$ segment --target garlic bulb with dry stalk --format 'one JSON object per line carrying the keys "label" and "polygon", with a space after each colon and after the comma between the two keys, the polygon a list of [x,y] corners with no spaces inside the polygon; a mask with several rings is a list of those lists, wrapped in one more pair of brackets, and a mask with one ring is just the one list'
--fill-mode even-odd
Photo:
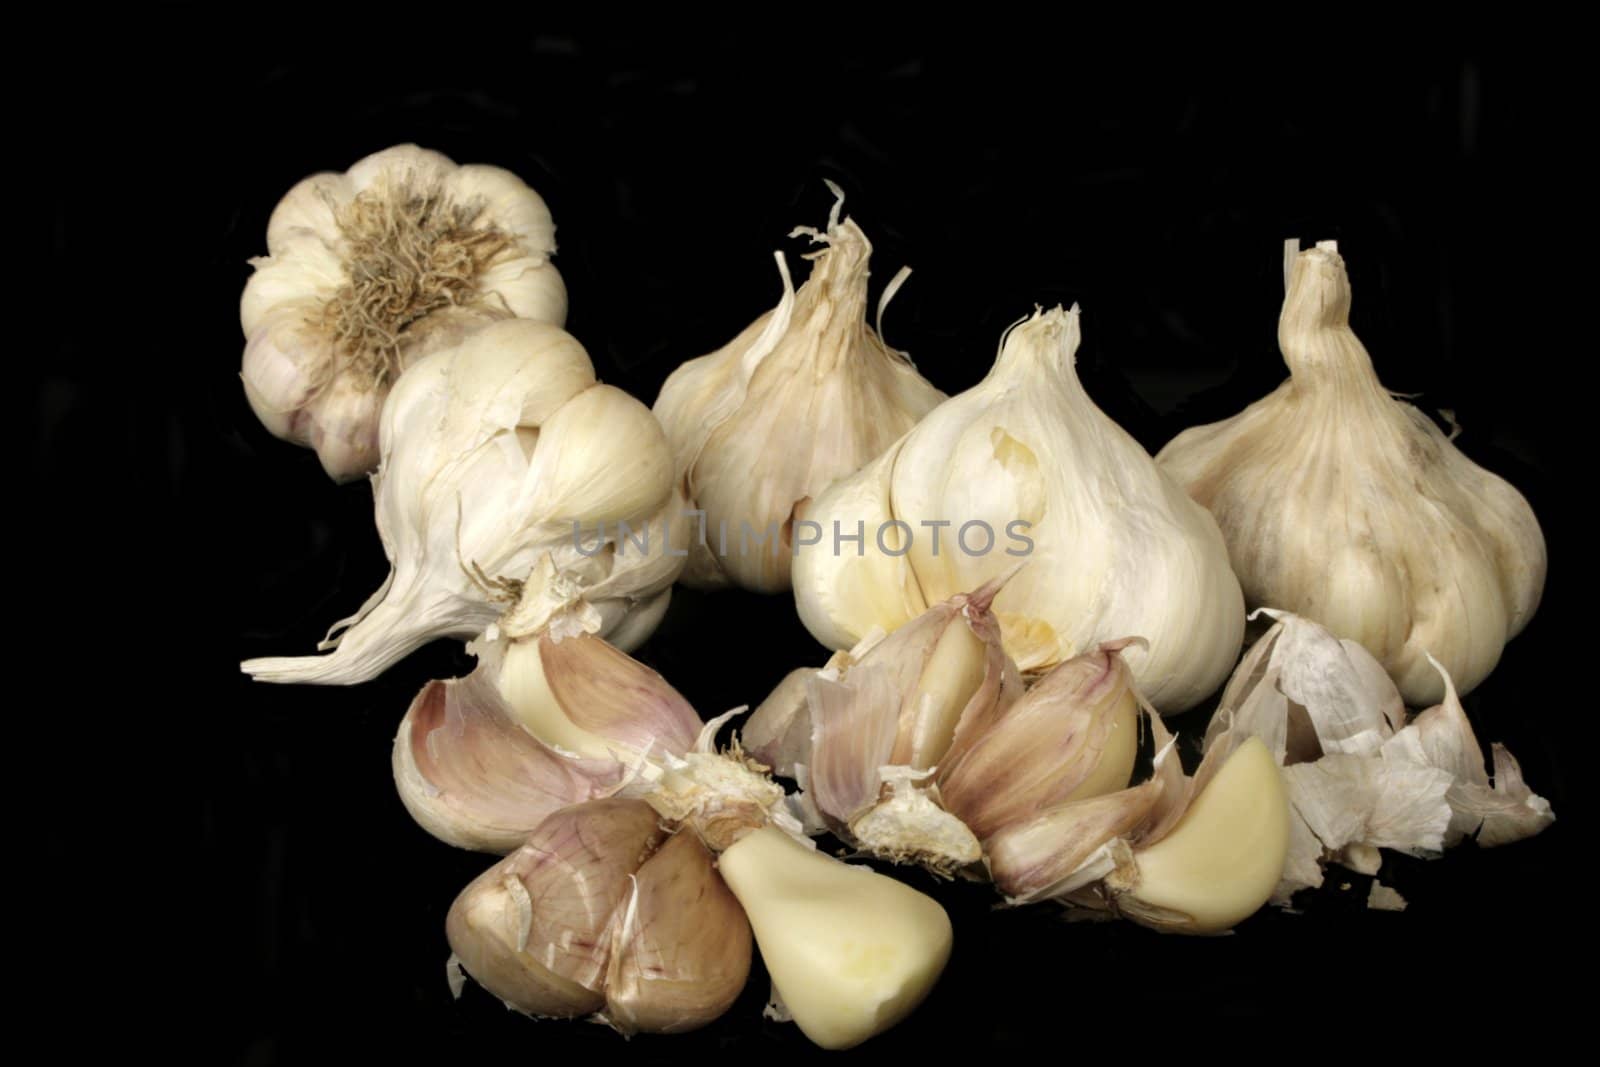
{"label": "garlic bulb with dry stalk", "polygon": [[[827,247],[811,255],[811,276],[795,291],[782,252],[776,255],[784,290],[779,304],[717,352],[684,363],[666,380],[654,407],[672,445],[677,474],[692,505],[704,511],[704,538],[697,537],[683,578],[687,584],[709,588],[729,584],[764,593],[788,590],[797,506],[877,455],[945,397],[917,373],[905,355],[887,347],[867,321],[869,243],[856,222],[839,216],[844,194],[829,183],[837,197],[824,232],[802,227],[793,231]],[[878,319],[902,278],[892,281],[880,301]]]}
{"label": "garlic bulb with dry stalk", "polygon": [[393,751],[394,776],[400,797],[417,822],[436,837],[458,847],[503,853],[516,849],[545,818],[563,808],[616,793],[645,757],[688,754],[701,730],[701,721],[690,705],[660,676],[597,637],[583,633],[558,639],[547,632],[522,639],[481,640],[468,647],[479,657],[476,669],[464,679],[430,682],[415,699],[400,725]]}
{"label": "garlic bulb with dry stalk", "polygon": [[[1215,521],[1156,466],[1139,444],[1095,407],[1077,379],[1073,361],[1080,340],[1078,311],[1040,311],[1006,332],[995,367],[979,385],[939,406],[876,460],[818,496],[803,517],[822,531],[822,543],[801,548],[794,565],[795,598],[802,620],[817,639],[833,649],[848,648],[875,628],[891,631],[942,599],[977,588],[1025,560],[1024,574],[1001,591],[994,602],[1007,652],[1023,671],[1041,672],[1104,641],[1140,634],[1148,645],[1126,653],[1143,694],[1164,713],[1188,709],[1220,686],[1236,658],[1244,631],[1243,601]],[[841,537],[864,535],[841,551]]]}
{"label": "garlic bulb with dry stalk", "polygon": [[536,1016],[573,1017],[592,1015],[622,1032],[678,1033],[704,1026],[724,1013],[745,986],[751,958],[751,932],[740,905],[714,867],[712,856],[692,832],[667,833],[652,808],[636,800],[608,799],[566,808],[543,821],[519,850],[496,864],[462,891],[448,913],[446,928],[454,966],[462,969],[511,1008]]}
{"label": "garlic bulb with dry stalk", "polygon": [[1546,570],[1546,550],[1540,526],[1520,492],[1467,458],[1425,414],[1384,390],[1368,353],[1350,328],[1351,286],[1335,241],[1298,253],[1293,241],[1278,341],[1292,376],[1279,389],[1228,420],[1183,431],[1157,455],[1158,463],[1216,516],[1249,603],[1292,611],[1364,646],[1393,677],[1408,705],[1429,705],[1444,699],[1445,686],[1427,658],[1435,655],[1465,693],[1492,671],[1506,642],[1524,627],[1538,606]]}
{"label": "garlic bulb with dry stalk", "polygon": [[257,259],[241,300],[241,320],[246,341],[241,374],[247,398],[264,425],[276,436],[315,449],[327,473],[341,482],[370,472],[379,460],[378,421],[385,396],[400,372],[427,353],[451,346],[488,322],[515,316],[562,324],[566,313],[566,291],[549,257],[555,251],[554,226],[543,200],[511,172],[488,165],[458,166],[439,153],[404,144],[366,157],[343,174],[319,173],[299,182],[276,207],[267,226],[268,256]]}
{"label": "garlic bulb with dry stalk", "polygon": [[326,656],[247,660],[243,670],[262,681],[350,684],[370,679],[420,645],[438,637],[474,638],[493,625],[510,638],[539,632],[558,619],[567,632],[592,632],[631,648],[644,639],[660,616],[688,544],[682,502],[674,494],[670,454],[660,427],[647,408],[619,389],[596,383],[588,355],[576,340],[557,327],[524,318],[486,325],[456,348],[434,353],[415,364],[399,379],[385,404],[381,429],[383,464],[373,481],[378,532],[391,563],[391,575],[355,616],[337,625]]}

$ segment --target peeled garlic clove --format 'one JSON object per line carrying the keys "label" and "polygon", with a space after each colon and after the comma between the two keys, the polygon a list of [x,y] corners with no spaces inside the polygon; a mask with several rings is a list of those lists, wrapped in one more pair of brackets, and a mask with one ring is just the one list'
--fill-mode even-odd
{"label": "peeled garlic clove", "polygon": [[798,505],[880,454],[944,396],[918,374],[904,355],[887,348],[866,321],[869,242],[854,221],[839,218],[843,195],[833,186],[837,198],[825,232],[799,229],[825,248],[811,255],[811,276],[793,291],[785,262],[778,256],[784,291],[780,304],[719,351],[683,364],[665,383],[654,407],[671,440],[678,474],[691,501],[705,513],[707,542],[696,544],[685,580],[706,587],[731,583],[758,592],[788,590]]}
{"label": "peeled garlic clove", "polygon": [[[267,230],[268,256],[257,259],[240,306],[246,342],[243,376],[252,407],[272,434],[316,449],[328,474],[341,481],[367,474],[379,460],[377,424],[386,393],[403,370],[429,353],[454,345],[482,325],[513,315],[561,324],[566,314],[566,291],[549,257],[554,250],[554,228],[542,199],[512,174],[495,167],[459,167],[438,153],[403,144],[364,158],[343,175],[317,174],[294,186],[274,211]],[[293,337],[286,336],[285,322],[292,319]]]}
{"label": "peeled garlic clove", "polygon": [[1236,748],[1209,783],[1196,795],[1177,826],[1158,843],[1134,853],[1133,871],[1117,873],[1124,891],[1118,898],[1118,909],[1131,919],[1164,931],[1199,934],[1224,932],[1255,913],[1270,898],[1284,871],[1290,832],[1288,800],[1273,756],[1259,739],[1249,738]]}
{"label": "peeled garlic clove", "polygon": [[1243,602],[1215,521],[1158,468],[1141,446],[1096,408],[1077,379],[1073,364],[1080,337],[1077,310],[1038,312],[1006,333],[994,368],[978,386],[938,406],[876,463],[830,487],[810,504],[805,516],[827,531],[900,522],[911,533],[903,555],[893,555],[868,532],[862,553],[835,551],[831,540],[799,551],[794,592],[802,619],[816,638],[837,649],[877,625],[889,631],[913,618],[918,606],[895,591],[915,586],[928,604],[983,585],[1027,561],[1026,577],[1006,585],[993,602],[1007,651],[1023,671],[1041,672],[1105,640],[1139,633],[1149,645],[1128,655],[1141,690],[1162,711],[1183,711],[1211,693],[1226,677],[1243,639]]}
{"label": "peeled garlic clove", "polygon": [[745,910],[774,986],[797,1025],[815,1043],[827,1049],[848,1049],[891,1027],[912,1012],[933,987],[950,955],[953,936],[948,916],[935,901],[901,883],[861,867],[847,865],[808,848],[772,826],[752,831],[721,854],[718,870]]}
{"label": "peeled garlic clove", "polygon": [[[322,657],[256,659],[242,667],[260,681],[352,684],[372,678],[412,650],[437,637],[473,638],[517,608],[525,596],[550,600],[548,618],[564,613],[573,629],[605,636],[623,626],[637,609],[659,618],[660,599],[683,563],[661,535],[662,509],[672,502],[672,479],[665,436],[646,408],[619,391],[597,384],[582,345],[556,326],[514,318],[479,329],[458,347],[428,355],[408,370],[390,391],[379,427],[384,462],[373,480],[378,531],[393,571],[382,589],[324,645],[335,650]],[[658,534],[646,549],[623,544],[623,525],[637,531],[653,520]],[[627,636],[642,640],[641,625],[632,625]],[[587,592],[603,589],[591,605]]]}
{"label": "peeled garlic clove", "polygon": [[681,1033],[706,1025],[724,1014],[741,993],[749,974],[753,937],[741,906],[714,868],[712,856],[693,834],[679,832],[665,843],[637,870],[630,893],[618,911],[612,929],[611,954],[605,982],[605,1019],[621,1032]]}
{"label": "peeled garlic clove", "polygon": [[489,665],[499,690],[517,721],[531,734],[551,746],[587,758],[632,763],[652,752],[687,753],[703,725],[692,707],[659,674],[588,633],[557,640],[547,633],[535,638],[486,645],[479,651]]}
{"label": "peeled garlic clove", "polygon": [[620,785],[625,768],[613,760],[575,760],[559,754],[515,723],[510,710],[481,666],[465,679],[429,682],[408,709],[396,736],[392,760],[398,792],[410,815],[433,836],[458,847],[505,854],[519,847],[548,816],[566,807],[612,793]]}
{"label": "peeled garlic clove", "polygon": [[1058,665],[982,731],[964,735],[948,752],[938,780],[945,807],[963,820],[980,839],[1056,805],[1123,788],[1130,778],[1137,746],[1137,702],[1131,672],[1121,656],[1122,643],[1116,642]]}
{"label": "peeled garlic clove", "polygon": [[1216,516],[1249,602],[1293,611],[1361,644],[1385,667],[1409,705],[1431,705],[1443,699],[1443,687],[1425,659],[1428,651],[1439,658],[1466,693],[1493,669],[1505,642],[1521,630],[1538,606],[1547,566],[1543,534],[1525,499],[1505,481],[1472,463],[1423,413],[1384,390],[1369,355],[1349,327],[1350,281],[1334,241],[1294,255],[1278,336],[1291,378],[1276,391],[1226,421],[1187,430],[1162,449],[1157,462]]}
{"label": "peeled garlic clove", "polygon": [[1028,903],[1080,888],[1070,880],[1102,845],[1129,834],[1147,820],[1164,785],[1155,779],[1136,787],[1055,806],[1029,819],[1005,827],[985,841],[985,857],[996,886],[1014,904]]}
{"label": "peeled garlic clove", "polygon": [[446,932],[452,951],[466,973],[511,1008],[536,1016],[576,1017],[598,1011],[606,1004],[603,989],[609,962],[610,930],[617,907],[628,895],[641,861],[659,846],[664,836],[650,807],[637,801],[612,798],[566,809],[546,819],[522,847],[477,878],[457,898],[447,915]]}

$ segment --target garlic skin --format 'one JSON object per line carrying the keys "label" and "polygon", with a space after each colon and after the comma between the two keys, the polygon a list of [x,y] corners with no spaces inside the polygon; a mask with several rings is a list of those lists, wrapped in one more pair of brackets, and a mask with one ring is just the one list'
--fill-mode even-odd
{"label": "garlic skin", "polygon": [[1276,621],[1238,666],[1205,739],[1206,760],[1244,735],[1260,740],[1280,767],[1291,806],[1290,850],[1273,902],[1287,906],[1296,892],[1323,884],[1322,864],[1332,861],[1369,876],[1381,870],[1383,848],[1431,859],[1472,834],[1486,848],[1538,834],[1555,819],[1550,803],[1529,789],[1513,756],[1496,744],[1492,782],[1485,768],[1484,757],[1449,676],[1436,661],[1446,698],[1407,723],[1399,690],[1370,653],[1359,644],[1293,614],[1260,609]]}
{"label": "garlic skin", "polygon": [[315,449],[328,475],[343,482],[370,472],[379,461],[378,420],[385,396],[400,373],[426,354],[454,345],[481,325],[512,316],[563,324],[567,306],[565,287],[550,258],[555,250],[554,226],[544,200],[511,172],[488,165],[458,166],[440,153],[403,144],[368,156],[343,173],[317,173],[294,186],[273,211],[267,230],[268,256],[257,258],[241,299],[240,316],[246,342],[240,375],[252,410],[274,436]]}
{"label": "garlic skin", "polygon": [[614,794],[647,755],[686,754],[702,728],[698,715],[663,678],[596,637],[583,633],[557,640],[547,632],[534,639],[479,641],[468,647],[479,657],[477,668],[465,679],[430,682],[412,703],[396,735],[392,761],[397,790],[409,813],[433,836],[458,847],[503,854],[515,850],[546,817],[566,807]]}
{"label": "garlic skin", "polygon": [[954,934],[945,910],[930,897],[866,868],[848,865],[809,848],[770,825],[747,834],[722,853],[717,864],[721,875],[744,908],[777,994],[797,1025],[813,1042],[826,1049],[850,1049],[908,1016],[930,992],[949,958]]}
{"label": "garlic skin", "polygon": [[[523,636],[554,624],[631,644],[646,638],[685,559],[680,500],[674,495],[670,454],[659,424],[643,405],[616,388],[598,384],[583,346],[559,328],[522,318],[487,325],[455,348],[425,356],[398,379],[385,405],[381,425],[383,462],[373,481],[377,527],[392,570],[384,585],[320,647],[334,649],[325,656],[254,659],[241,666],[259,681],[350,685],[370,679],[422,644],[441,636],[469,640],[497,623],[510,636]],[[636,532],[648,530],[647,544],[625,543],[619,522]]]}
{"label": "garlic skin", "polygon": [[[705,513],[705,538],[696,537],[683,581],[694,587],[714,588],[731,584],[760,593],[789,590],[794,521],[800,504],[878,455],[945,397],[917,373],[905,355],[887,347],[866,320],[869,242],[853,220],[839,218],[844,194],[830,183],[836,197],[825,231],[795,229],[825,247],[807,257],[813,262],[809,278],[795,291],[782,253],[776,254],[784,291],[779,303],[717,352],[685,362],[667,379],[654,406],[672,445],[676,474],[689,501]],[[898,277],[880,301],[879,315],[897,287]],[[778,537],[758,547],[754,539],[775,530]]]}
{"label": "garlic skin", "polygon": [[1392,676],[1409,706],[1427,706],[1444,699],[1444,685],[1426,655],[1436,656],[1465,693],[1492,671],[1506,642],[1528,624],[1541,598],[1547,563],[1543,534],[1526,500],[1504,480],[1471,462],[1424,413],[1386,392],[1368,354],[1349,326],[1351,285],[1336,243],[1326,240],[1294,257],[1279,326],[1279,343],[1292,376],[1279,389],[1228,420],[1183,431],[1159,453],[1156,461],[1217,518],[1248,602],[1294,612],[1366,647]]}
{"label": "garlic skin", "polygon": [[747,979],[752,950],[750,929],[737,902],[714,868],[711,855],[692,834],[668,835],[649,806],[634,800],[606,799],[567,809],[542,822],[524,846],[476,879],[457,897],[447,917],[446,931],[455,963],[511,1008],[531,1015],[570,1018],[592,1014],[621,1032],[681,1033],[713,1022],[732,1004]]}
{"label": "garlic skin", "polygon": [[[826,531],[867,529],[864,553],[834,552],[830,540],[801,550],[794,563],[794,588],[799,615],[815,638],[832,648],[847,648],[875,627],[890,632],[932,604],[995,579],[1025,561],[1024,576],[1003,588],[994,603],[1007,651],[1024,672],[1041,672],[1105,641],[1137,633],[1149,644],[1127,654],[1141,691],[1163,713],[1186,710],[1214,691],[1228,674],[1244,635],[1243,599],[1215,521],[1156,466],[1137,442],[1096,408],[1077,379],[1073,362],[1080,338],[1078,310],[1038,312],[1006,333],[994,368],[978,386],[943,403],[874,462],[825,491],[805,512]],[[913,532],[902,556],[883,552],[872,532],[893,521],[905,522]],[[961,542],[964,526],[987,523],[992,542],[975,526]]]}

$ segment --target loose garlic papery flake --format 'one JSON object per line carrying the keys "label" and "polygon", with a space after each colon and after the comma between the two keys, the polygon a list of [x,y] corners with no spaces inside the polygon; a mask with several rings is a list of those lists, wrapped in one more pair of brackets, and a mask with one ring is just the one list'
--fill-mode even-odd
{"label": "loose garlic papery flake", "polygon": [[[825,232],[803,227],[793,231],[827,247],[810,255],[811,276],[795,291],[782,252],[776,254],[784,291],[778,304],[717,352],[684,363],[665,382],[653,409],[665,427],[686,497],[705,514],[705,539],[696,538],[683,581],[705,589],[731,584],[762,593],[789,590],[793,523],[797,506],[881,453],[945,397],[917,373],[905,355],[887,347],[866,320],[869,242],[853,220],[839,218],[844,194],[829,182],[836,197]],[[882,312],[907,272],[901,272],[886,289],[877,309],[880,327]]]}
{"label": "loose garlic papery flake", "polygon": [[[847,649],[876,628],[891,632],[936,602],[983,585],[1027,559],[1023,577],[1006,585],[994,602],[1007,651],[1023,671],[1040,672],[1104,641],[1136,633],[1149,644],[1128,654],[1142,693],[1164,713],[1186,710],[1217,689],[1232,666],[1244,635],[1243,599],[1215,521],[1159,469],[1139,444],[1095,407],[1077,379],[1074,362],[1080,338],[1078,309],[1039,311],[1005,333],[994,368],[979,385],[943,403],[875,461],[835,484],[807,507],[804,519],[825,531],[866,529],[862,554],[835,551],[831,540],[801,549],[793,564],[798,613],[814,637],[831,648]],[[1032,549],[1012,548],[1020,531]]]}
{"label": "loose garlic papery flake", "polygon": [[503,854],[517,848],[544,819],[565,807],[617,793],[646,757],[685,756],[701,731],[701,720],[685,700],[656,673],[592,635],[581,634],[558,640],[547,634],[519,640],[479,641],[468,647],[480,658],[477,668],[465,679],[429,682],[407,711],[394,741],[393,770],[399,796],[418,823],[437,838],[460,847]]}
{"label": "loose garlic papery flake", "polygon": [[781,1005],[810,1040],[827,1049],[848,1049],[891,1027],[911,1013],[931,991],[949,958],[954,934],[945,910],[933,899],[893,879],[828,857],[771,826],[749,832],[719,856],[718,869],[728,886],[743,905]]}
{"label": "loose garlic papery flake", "polygon": [[609,799],[564,809],[542,822],[524,845],[470,884],[456,899],[447,917],[446,932],[452,951],[451,968],[459,967],[513,1009],[535,1016],[572,1017],[592,1015],[621,1032],[679,1033],[703,1026],[725,1013],[747,981],[751,955],[751,932],[740,905],[716,871],[711,855],[692,833],[666,834],[652,808],[635,800]]}
{"label": "loose garlic papery flake", "polygon": [[1359,644],[1296,615],[1268,611],[1275,622],[1240,664],[1227,688],[1206,739],[1207,753],[1229,736],[1250,735],[1262,741],[1281,769],[1292,808],[1290,853],[1273,901],[1286,906],[1296,891],[1323,884],[1322,864],[1331,860],[1368,875],[1380,871],[1382,847],[1430,859],[1473,833],[1482,847],[1506,844],[1537,834],[1555,820],[1549,803],[1528,789],[1516,760],[1503,746],[1494,745],[1494,781],[1485,770],[1484,756],[1447,672],[1438,664],[1446,699],[1406,723],[1400,693],[1374,657]]}
{"label": "loose garlic papery flake", "polygon": [[549,256],[555,251],[554,226],[543,200],[510,171],[483,165],[458,166],[438,153],[405,144],[366,157],[343,174],[319,173],[299,182],[276,207],[267,226],[268,256],[256,259],[241,301],[241,321],[246,340],[241,376],[250,405],[265,427],[280,438],[313,448],[330,476],[342,482],[371,472],[379,458],[378,424],[384,397],[401,371],[428,353],[452,346],[485,323],[513,316],[563,324],[567,305],[565,287]]}
{"label": "loose garlic papery flake", "polygon": [[1432,705],[1445,698],[1443,680],[1426,659],[1431,652],[1466,693],[1484,679],[1497,663],[1505,643],[1526,625],[1540,601],[1547,565],[1543,534],[1526,500],[1508,483],[1471,462],[1423,412],[1389,394],[1378,380],[1370,356],[1350,328],[1351,286],[1335,241],[1299,253],[1293,241],[1278,341],[1292,376],[1279,389],[1228,420],[1183,431],[1158,454],[1157,462],[1216,516],[1249,602],[1303,615],[1366,647],[1389,672],[1409,705]]}
{"label": "loose garlic papery flake", "polygon": [[[424,357],[399,379],[385,404],[381,428],[383,462],[373,481],[377,527],[392,570],[384,584],[353,617],[335,625],[324,656],[252,659],[242,669],[260,681],[351,685],[369,679],[435,637],[474,638],[492,626],[512,638],[559,626],[562,633],[592,632],[627,650],[644,640],[662,616],[689,539],[682,501],[674,493],[669,450],[659,425],[648,409],[619,389],[597,383],[587,353],[575,339],[556,326],[519,318],[488,325],[456,347]],[[645,539],[624,543],[621,522]]]}

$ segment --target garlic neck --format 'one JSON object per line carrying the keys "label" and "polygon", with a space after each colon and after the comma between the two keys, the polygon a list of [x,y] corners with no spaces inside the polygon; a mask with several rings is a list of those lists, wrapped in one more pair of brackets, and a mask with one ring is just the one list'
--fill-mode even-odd
{"label": "garlic neck", "polygon": [[[797,293],[793,321],[800,324],[816,318],[818,330],[835,330],[849,332],[865,332],[868,294],[869,262],[871,246],[862,230],[849,218],[840,223],[832,224],[825,233],[807,229],[797,230],[828,246],[811,254],[813,265],[810,275]],[[819,353],[836,353],[852,350],[849,346],[827,344],[816,347]]]}
{"label": "garlic neck", "polygon": [[1381,391],[1370,357],[1348,325],[1352,296],[1349,278],[1335,241],[1326,241],[1297,255],[1291,267],[1279,325],[1279,344],[1295,383],[1314,386],[1325,382],[1368,383]]}
{"label": "garlic neck", "polygon": [[1069,311],[1058,306],[1050,311],[1036,310],[1034,315],[1016,325],[1003,337],[999,354],[987,380],[1038,382],[1040,374],[1049,377],[1061,391],[1075,398],[1088,399],[1075,371],[1076,352],[1082,339],[1077,304]]}

